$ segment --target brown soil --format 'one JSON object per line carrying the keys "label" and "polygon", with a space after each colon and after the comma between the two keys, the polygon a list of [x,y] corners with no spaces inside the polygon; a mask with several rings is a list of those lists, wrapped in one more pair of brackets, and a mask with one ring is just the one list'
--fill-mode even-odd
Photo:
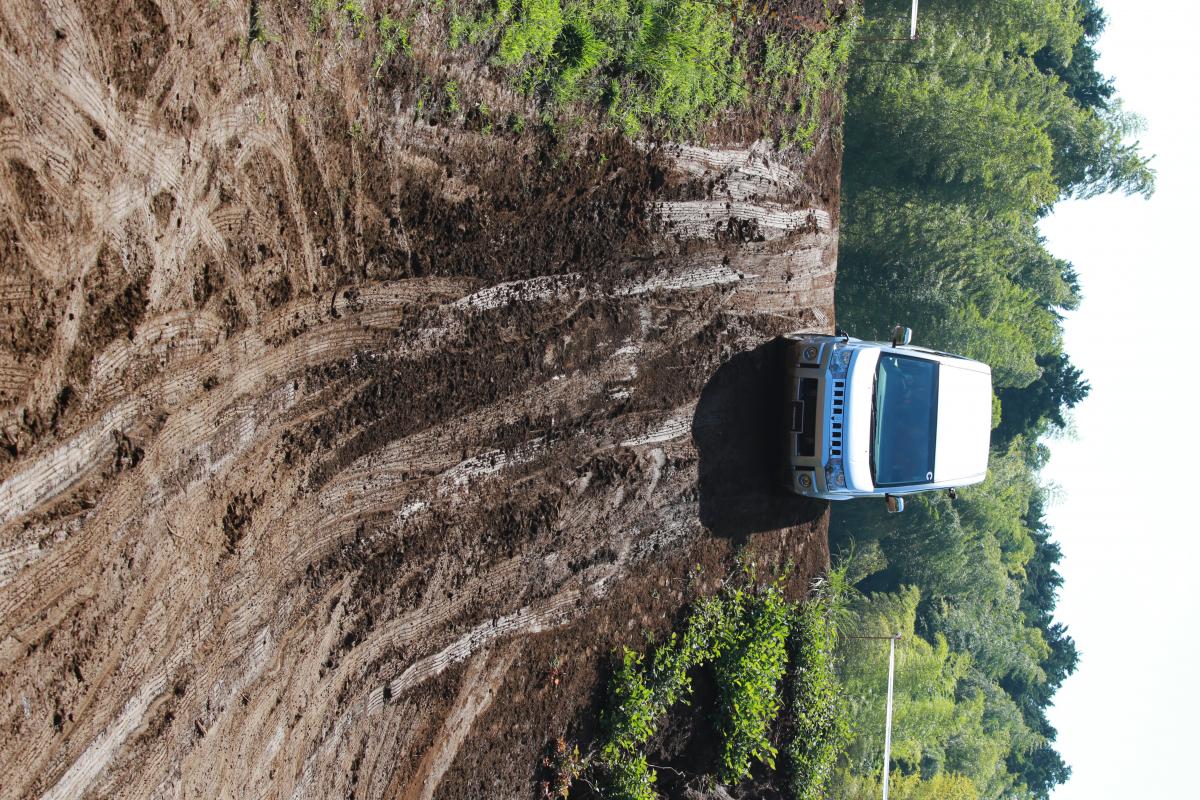
{"label": "brown soil", "polygon": [[414,53],[374,68],[374,38],[310,22],[310,3],[255,3],[256,43],[247,2],[19,1],[0,4],[0,761],[0,796],[533,797],[546,744],[563,733],[587,745],[613,649],[666,631],[694,598],[721,585],[739,548],[767,572],[793,560],[793,594],[828,563],[825,507],[779,496],[770,490],[778,332],[832,327],[838,167],[837,108],[808,158],[737,138],[747,126],[720,120],[703,148],[633,144],[586,121],[554,134],[533,122],[519,135],[498,122],[530,111],[486,66],[440,47],[449,13],[415,6]]}

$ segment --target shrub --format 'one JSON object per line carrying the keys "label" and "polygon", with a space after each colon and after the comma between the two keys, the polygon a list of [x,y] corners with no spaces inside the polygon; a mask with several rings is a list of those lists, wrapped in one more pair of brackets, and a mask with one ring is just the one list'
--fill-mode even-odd
{"label": "shrub", "polygon": [[623,652],[622,663],[611,680],[608,701],[600,717],[606,737],[600,751],[600,761],[607,771],[613,797],[631,800],[647,800],[654,797],[655,772],[649,768],[642,747],[654,733],[660,720],[673,704],[691,692],[691,684],[687,671],[718,656],[726,608],[720,600],[710,598],[700,603],[690,618],[682,638],[672,634],[655,652],[647,675],[642,656],[627,648]]}
{"label": "shrub", "polygon": [[794,658],[790,675],[790,712],[791,734],[786,750],[789,791],[794,800],[819,800],[826,796],[837,758],[849,745],[851,737],[848,708],[834,665],[836,634],[829,602],[822,598],[802,606],[796,614],[791,643]]}
{"label": "shrub", "polygon": [[627,647],[610,683],[607,703],[601,715],[604,736],[599,759],[606,772],[610,796],[630,800],[651,800],[656,776],[642,751],[671,706],[691,695],[690,670],[711,664],[717,689],[722,755],[715,771],[721,781],[732,784],[747,778],[754,759],[774,768],[777,751],[768,734],[781,706],[780,688],[789,660],[789,646],[793,653],[791,704],[794,736],[785,744],[793,774],[792,787],[809,787],[801,798],[817,797],[827,783],[830,768],[846,741],[846,712],[832,664],[834,627],[829,611],[835,605],[823,599],[803,605],[788,603],[778,585],[727,590],[696,605],[681,636],[673,633],[647,660]]}
{"label": "shrub", "polygon": [[748,776],[752,758],[774,768],[777,749],[767,738],[768,727],[780,710],[779,685],[787,663],[787,638],[793,614],[793,606],[786,602],[778,586],[771,586],[753,596],[737,590],[726,601],[731,607],[730,622],[723,631],[723,651],[713,667],[719,694],[720,730],[723,738],[722,761],[717,775],[723,783],[734,784]]}

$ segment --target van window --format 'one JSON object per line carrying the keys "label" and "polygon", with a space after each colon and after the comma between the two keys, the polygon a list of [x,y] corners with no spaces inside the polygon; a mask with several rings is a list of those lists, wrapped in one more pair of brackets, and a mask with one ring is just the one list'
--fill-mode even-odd
{"label": "van window", "polygon": [[875,484],[881,488],[927,483],[933,480],[939,367],[937,362],[904,355],[882,354],[876,372],[872,412],[871,468]]}

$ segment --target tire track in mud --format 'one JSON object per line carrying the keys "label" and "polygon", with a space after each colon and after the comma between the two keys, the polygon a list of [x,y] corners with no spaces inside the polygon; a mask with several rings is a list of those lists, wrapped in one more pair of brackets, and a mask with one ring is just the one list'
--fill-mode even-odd
{"label": "tire track in mud", "polygon": [[[477,764],[523,798],[547,732],[589,704],[609,648],[666,625],[692,591],[710,590],[736,542],[816,570],[825,557],[821,509],[743,490],[769,479],[769,465],[746,462],[747,437],[768,424],[757,400],[742,408],[724,387],[742,385],[749,398],[769,394],[767,340],[783,330],[831,326],[837,208],[814,200],[831,189],[808,183],[808,166],[838,153],[778,154],[769,145],[640,147],[598,130],[569,142],[471,132],[444,115],[415,119],[416,69],[441,70],[446,55],[421,50],[376,83],[367,80],[370,52],[314,40],[305,8],[269,10],[278,41],[247,50],[243,6],[116,2],[103,9],[67,1],[5,5],[0,43],[0,112],[0,173],[0,234],[12,237],[0,268],[0,606],[0,758],[21,768],[0,785],[0,796],[454,796]],[[586,653],[557,701],[540,686],[546,648]],[[116,63],[120,42],[96,34],[107,24],[160,44],[141,65]],[[465,89],[503,98],[483,77],[453,66]],[[757,509],[732,523],[712,506]],[[744,474],[735,491],[721,488],[729,468]],[[543,710],[543,728],[531,727],[527,703]],[[684,580],[694,562],[712,573]],[[370,136],[346,136],[359,121]]]}

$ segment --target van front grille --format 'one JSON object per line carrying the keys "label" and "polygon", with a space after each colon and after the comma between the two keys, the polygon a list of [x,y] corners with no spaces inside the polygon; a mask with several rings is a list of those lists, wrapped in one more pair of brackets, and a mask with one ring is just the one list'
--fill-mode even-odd
{"label": "van front grille", "polygon": [[833,380],[831,403],[829,449],[830,456],[841,456],[843,447],[845,395],[846,391],[846,380]]}

